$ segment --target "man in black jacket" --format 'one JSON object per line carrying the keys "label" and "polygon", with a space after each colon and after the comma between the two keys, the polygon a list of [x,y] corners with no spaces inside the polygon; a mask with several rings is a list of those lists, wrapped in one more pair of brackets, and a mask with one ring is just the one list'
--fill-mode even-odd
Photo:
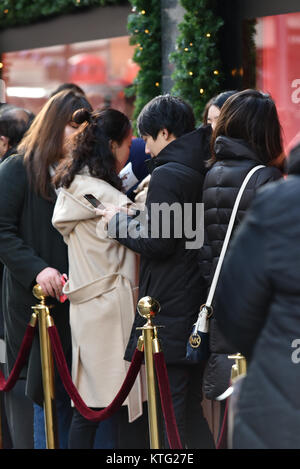
{"label": "man in black jacket", "polygon": [[[201,367],[189,364],[185,359],[187,342],[191,329],[204,298],[197,262],[197,253],[203,242],[203,225],[201,215],[202,186],[205,172],[204,160],[207,159],[209,128],[195,129],[193,110],[181,99],[168,95],[156,97],[145,106],[138,118],[139,131],[146,144],[145,151],[151,155],[150,166],[151,178],[146,203],[147,218],[141,216],[133,217],[112,207],[99,212],[108,222],[108,234],[129,248],[141,255],[139,291],[139,297],[150,296],[158,300],[161,306],[161,311],[155,319],[155,324],[165,326],[158,331],[166,361],[174,408],[182,445],[190,448],[213,447],[213,440],[202,413],[201,402]],[[144,325],[145,319],[136,314],[125,356],[126,360],[131,361],[140,333],[136,328]]]}

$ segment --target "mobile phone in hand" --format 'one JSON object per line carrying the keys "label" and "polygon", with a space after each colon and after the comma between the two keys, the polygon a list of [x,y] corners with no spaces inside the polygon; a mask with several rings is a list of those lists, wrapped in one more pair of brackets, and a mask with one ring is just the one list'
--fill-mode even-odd
{"label": "mobile phone in hand", "polygon": [[105,209],[105,206],[95,197],[91,194],[85,194],[84,197],[89,201],[92,206],[96,208]]}
{"label": "mobile phone in hand", "polygon": [[[65,284],[68,280],[68,278],[66,274],[62,274],[64,275],[61,275],[61,280],[63,287]],[[59,298],[60,303],[63,303],[68,299],[66,295],[64,294],[62,294]]]}

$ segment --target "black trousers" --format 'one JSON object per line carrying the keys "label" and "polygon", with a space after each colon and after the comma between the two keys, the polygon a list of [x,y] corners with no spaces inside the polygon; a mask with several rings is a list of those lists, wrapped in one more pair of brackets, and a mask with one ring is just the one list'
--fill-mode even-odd
{"label": "black trousers", "polygon": [[[147,403],[144,403],[143,408],[143,415],[130,424],[128,420],[128,411],[127,406],[122,406],[120,410],[115,414],[112,424],[117,426],[116,435],[116,443],[114,442],[113,448],[118,449],[140,449],[149,448],[149,438],[147,412]],[[72,422],[69,435],[69,449],[90,449],[94,447],[95,439],[97,445],[97,435],[96,435],[99,425],[104,425],[100,423],[88,421],[74,408]],[[107,446],[106,447],[111,448],[108,435],[104,442]],[[101,409],[92,409],[96,411]]]}
{"label": "black trousers", "polygon": [[[201,403],[202,401],[202,389],[203,365],[172,365],[168,364],[167,369],[169,380],[175,416],[183,448],[194,449],[211,449],[215,448],[214,440],[208,425],[207,421],[204,416]],[[169,448],[165,428],[164,429],[164,442],[165,448]]]}
{"label": "black trousers", "polygon": [[[201,403],[202,399],[202,387],[203,365],[167,365],[167,369],[174,410],[177,424],[183,448],[194,449],[215,449],[214,440],[209,428],[208,424],[204,416]],[[119,420],[119,436],[118,449],[132,449],[149,448],[149,437],[147,411],[147,403],[144,403],[144,411],[142,416],[133,423],[128,423],[128,416],[126,407],[121,408]],[[98,424],[85,420],[75,408],[70,432],[69,449],[82,448],[92,448],[94,439]],[[162,445],[166,448],[169,448],[164,422],[161,415],[161,433],[163,437]]]}

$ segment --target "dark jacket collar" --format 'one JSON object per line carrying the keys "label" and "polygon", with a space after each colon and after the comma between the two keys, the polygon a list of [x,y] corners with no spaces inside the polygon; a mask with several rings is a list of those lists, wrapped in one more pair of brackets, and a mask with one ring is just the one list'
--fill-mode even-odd
{"label": "dark jacket collar", "polygon": [[240,139],[231,138],[223,136],[219,136],[216,140],[215,145],[215,152],[217,160],[230,159],[243,159],[254,160],[260,162],[259,158],[254,151],[244,140]]}
{"label": "dark jacket collar", "polygon": [[166,146],[157,156],[146,162],[150,174],[157,167],[167,163],[173,162],[178,163],[191,168],[203,174],[206,174],[205,161],[210,158],[209,143],[211,134],[211,130],[210,126],[205,126],[182,136],[176,139]]}

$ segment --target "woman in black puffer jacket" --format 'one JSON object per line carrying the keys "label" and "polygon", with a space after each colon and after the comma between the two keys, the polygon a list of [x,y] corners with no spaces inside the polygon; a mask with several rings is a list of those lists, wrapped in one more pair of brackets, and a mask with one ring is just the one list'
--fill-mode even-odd
{"label": "woman in black puffer jacket", "polygon": [[[300,145],[291,152],[288,161],[288,177],[259,190],[252,205],[241,225],[225,260],[216,298],[217,309],[223,314],[217,316],[219,327],[226,336],[247,359],[247,375],[240,388],[233,428],[233,449],[300,449],[300,420],[299,415],[300,401],[299,384],[300,380],[299,351],[300,323],[299,319],[300,303],[299,275],[300,255],[300,213],[299,209],[300,187]],[[247,263],[247,269],[239,270],[240,261]],[[235,297],[234,293],[238,287],[241,294]],[[223,300],[228,294],[229,300]]]}
{"label": "woman in black puffer jacket", "polygon": [[[258,170],[251,178],[243,194],[236,217],[234,229],[240,223],[254,196],[257,189],[268,182],[277,180],[282,177],[282,171],[275,166],[281,166],[283,153],[282,145],[281,129],[275,105],[270,96],[255,90],[245,90],[234,95],[228,99],[222,108],[217,124],[212,136],[212,157],[208,163],[210,168],[205,178],[203,189],[203,196],[205,219],[205,244],[199,254],[200,268],[209,286],[213,276],[221,250],[236,197],[244,179],[251,168],[262,164],[267,167]],[[207,363],[204,376],[204,392],[206,397],[213,400],[225,391],[229,385],[231,367],[233,362],[226,357],[230,354],[238,351],[226,342],[219,331],[216,319],[212,317],[210,321],[210,348],[211,354]]]}

